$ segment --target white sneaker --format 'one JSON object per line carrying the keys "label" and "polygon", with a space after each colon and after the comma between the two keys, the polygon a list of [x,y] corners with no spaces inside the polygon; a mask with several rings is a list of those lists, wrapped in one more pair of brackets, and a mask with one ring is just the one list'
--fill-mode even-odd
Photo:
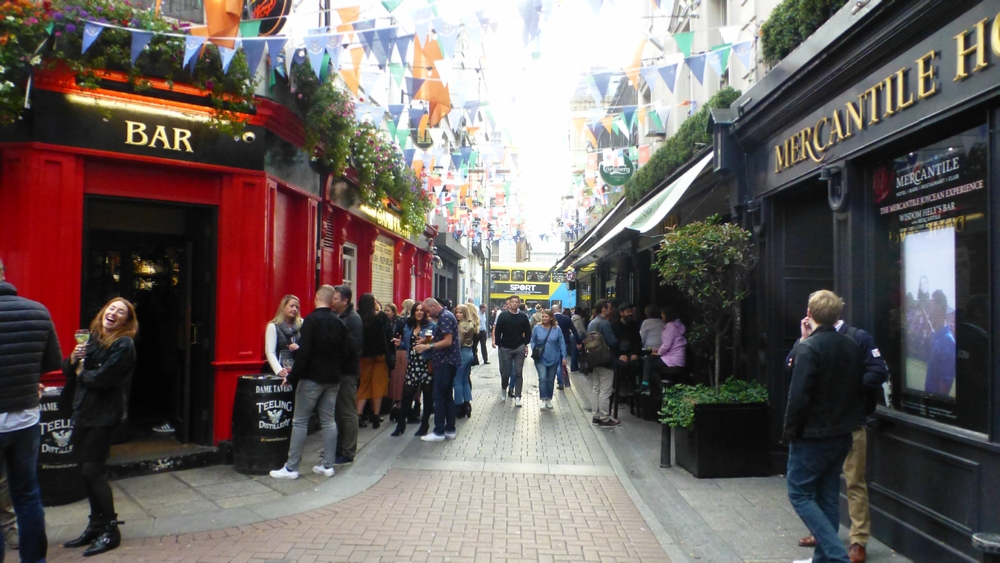
{"label": "white sneaker", "polygon": [[446,439],[451,440],[453,440],[457,438],[457,431],[446,431],[444,435]]}
{"label": "white sneaker", "polygon": [[175,431],[174,427],[168,422],[161,423],[162,424],[152,428],[153,431],[159,433],[174,433]]}
{"label": "white sneaker", "polygon": [[546,408],[549,409],[553,409],[553,405],[551,400],[546,400],[545,403]]}
{"label": "white sneaker", "polygon": [[447,438],[443,435],[438,435],[433,432],[431,432],[421,437],[421,440],[425,442],[440,442],[445,440]]}
{"label": "white sneaker", "polygon": [[279,479],[286,479],[293,480],[299,478],[299,472],[295,471],[290,471],[283,465],[282,468],[278,470],[273,470],[269,473],[272,478]]}
{"label": "white sneaker", "polygon": [[798,560],[792,562],[794,563],[812,563],[812,558],[810,558],[806,560]]}
{"label": "white sneaker", "polygon": [[335,468],[327,468],[322,465],[318,465],[313,467],[313,473],[326,476],[326,477],[330,477],[334,476],[335,472]]}
{"label": "white sneaker", "polygon": [[522,400],[520,397],[516,397],[518,398],[515,398],[515,406],[518,407],[522,407]]}
{"label": "white sneaker", "polygon": [[502,402],[506,402],[507,398],[507,393],[506,389],[501,391],[501,400]]}

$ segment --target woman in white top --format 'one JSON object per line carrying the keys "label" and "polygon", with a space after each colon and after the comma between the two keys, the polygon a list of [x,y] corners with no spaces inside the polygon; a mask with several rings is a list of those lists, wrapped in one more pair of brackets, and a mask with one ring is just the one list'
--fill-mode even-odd
{"label": "woman in white top", "polygon": [[293,352],[298,349],[297,342],[302,321],[300,314],[300,301],[296,296],[289,294],[282,298],[274,318],[267,324],[265,332],[265,352],[268,366],[272,373],[285,378],[289,370],[283,367],[280,362],[281,352]]}
{"label": "woman in white top", "polygon": [[640,327],[640,333],[643,349],[645,351],[659,350],[661,343],[661,334],[665,323],[661,316],[659,307],[654,304],[649,304],[644,310],[646,319],[642,323]]}

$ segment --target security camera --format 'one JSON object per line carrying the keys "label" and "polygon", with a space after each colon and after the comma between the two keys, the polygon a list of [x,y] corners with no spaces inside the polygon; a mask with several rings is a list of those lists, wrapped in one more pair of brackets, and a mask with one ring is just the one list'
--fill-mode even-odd
{"label": "security camera", "polygon": [[243,134],[242,139],[244,142],[248,143],[252,143],[255,141],[256,137],[255,133],[248,131]]}
{"label": "security camera", "polygon": [[438,269],[443,269],[444,265],[443,261],[440,256],[434,256],[433,263],[434,261],[434,266]]}

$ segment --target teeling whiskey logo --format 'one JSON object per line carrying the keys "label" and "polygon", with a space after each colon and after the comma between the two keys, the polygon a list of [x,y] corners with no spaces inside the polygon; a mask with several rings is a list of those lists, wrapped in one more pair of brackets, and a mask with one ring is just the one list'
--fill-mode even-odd
{"label": "teeling whiskey logo", "polygon": [[156,125],[152,135],[147,134],[147,125],[141,122],[126,121],[126,135],[125,144],[130,145],[145,146],[151,148],[161,148],[173,151],[194,152],[190,143],[191,131],[186,129],[172,128],[172,139],[167,132],[167,127],[160,125]]}
{"label": "teeling whiskey logo", "polygon": [[[880,123],[881,119],[890,117],[912,106],[918,101],[940,93],[935,62],[939,57],[938,50],[932,50],[916,60],[916,93],[909,84],[911,67],[903,67],[858,95],[858,102],[846,101],[844,110],[834,109],[828,117],[823,117],[812,127],[806,127],[789,137],[782,143],[774,146],[775,173],[779,173],[807,160],[819,163],[825,159],[827,150],[868,127]],[[959,82],[987,68],[991,64],[985,59],[988,40],[994,53],[1000,56],[1000,13],[994,18],[988,38],[985,18],[955,36],[957,67],[953,82]],[[969,57],[974,57],[975,66],[968,68]]]}

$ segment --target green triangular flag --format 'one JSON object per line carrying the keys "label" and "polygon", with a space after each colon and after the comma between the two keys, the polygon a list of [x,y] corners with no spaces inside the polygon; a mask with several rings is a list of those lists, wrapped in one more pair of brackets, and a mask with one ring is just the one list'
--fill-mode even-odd
{"label": "green triangular flag", "polygon": [[468,162],[471,167],[475,167],[478,160],[479,155],[479,151],[472,151],[469,158]]}
{"label": "green triangular flag", "polygon": [[406,140],[410,133],[410,128],[405,128],[399,127],[401,128],[397,128],[394,134],[400,146],[403,146]]}
{"label": "green triangular flag", "polygon": [[400,63],[388,63],[389,71],[392,78],[399,87],[404,87],[404,77],[405,67]]}
{"label": "green triangular flag", "polygon": [[683,53],[685,58],[690,58],[692,50],[694,32],[686,32],[674,34],[672,36],[681,52]]}
{"label": "green triangular flag", "polygon": [[268,90],[270,90],[275,86],[276,82],[276,72],[273,68],[269,73]]}
{"label": "green triangular flag", "polygon": [[512,182],[504,182],[503,187],[505,198],[509,198],[511,190]]}
{"label": "green triangular flag", "polygon": [[328,53],[324,53],[323,59],[320,76],[320,82],[325,83],[327,79],[329,74],[330,62],[330,58]]}
{"label": "green triangular flag", "polygon": [[257,37],[259,34],[259,29],[261,24],[261,20],[258,19],[254,20],[247,20],[239,23],[239,31],[241,37]]}
{"label": "green triangular flag", "polygon": [[630,146],[629,149],[629,158],[635,163],[638,159],[638,148],[634,146]]}
{"label": "green triangular flag", "polygon": [[624,119],[619,114],[619,118],[614,120],[612,123],[612,133],[615,134],[619,134],[619,121]]}
{"label": "green triangular flag", "polygon": [[[391,137],[395,138],[397,130],[397,126],[391,118],[386,121],[387,128],[390,133]],[[405,148],[400,140],[399,144],[401,148]]]}
{"label": "green triangular flag", "polygon": [[655,111],[649,111],[647,114],[653,121],[657,131],[662,131],[664,128],[663,124],[657,112]]}
{"label": "green triangular flag", "polygon": [[720,76],[725,72],[728,67],[728,63],[731,51],[731,44],[721,44],[723,45],[718,45],[712,48],[712,52],[718,52],[720,57],[721,69],[717,69]]}
{"label": "green triangular flag", "polygon": [[389,13],[393,12],[402,2],[402,0],[382,0],[381,4],[382,4]]}

